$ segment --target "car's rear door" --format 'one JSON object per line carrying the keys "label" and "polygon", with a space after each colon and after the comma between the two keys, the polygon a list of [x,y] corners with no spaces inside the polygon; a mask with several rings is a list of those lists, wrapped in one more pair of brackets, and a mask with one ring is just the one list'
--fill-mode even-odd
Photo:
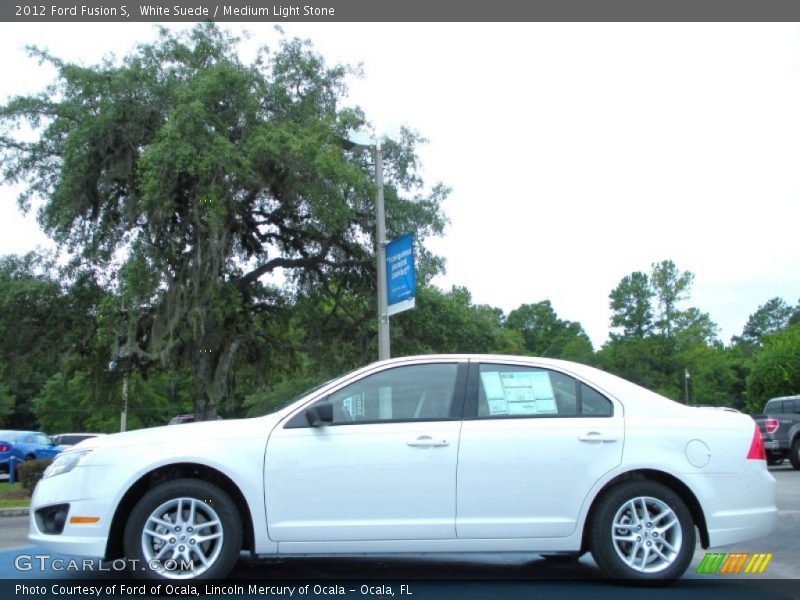
{"label": "car's rear door", "polygon": [[427,362],[423,361],[397,366],[384,366],[331,392],[326,398],[334,407],[334,421],[329,426],[311,427],[300,409],[276,428],[268,441],[265,468],[265,499],[270,539],[283,543],[302,542],[449,539],[455,538],[456,465],[466,377],[467,362],[452,360]]}
{"label": "car's rear door", "polygon": [[590,489],[601,476],[620,464],[624,440],[624,419],[621,405],[575,377],[555,369],[530,367],[525,364],[481,362],[471,364],[458,464],[457,531],[458,538],[518,538],[565,537],[574,532],[581,507]]}

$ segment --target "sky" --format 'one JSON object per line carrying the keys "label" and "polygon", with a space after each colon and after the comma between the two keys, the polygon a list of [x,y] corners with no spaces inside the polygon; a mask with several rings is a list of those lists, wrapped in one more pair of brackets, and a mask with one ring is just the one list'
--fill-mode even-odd
{"label": "sky", "polygon": [[[800,24],[588,24],[574,23],[480,24],[319,24],[285,23],[285,34],[309,39],[329,63],[362,64],[364,77],[350,79],[349,105],[359,105],[379,128],[402,124],[417,130],[430,141],[419,150],[427,183],[443,182],[453,190],[442,206],[450,222],[443,237],[427,241],[430,249],[446,258],[447,272],[433,282],[446,290],[455,285],[468,287],[475,302],[500,307],[507,313],[522,304],[549,299],[560,318],[581,322],[597,349],[609,337],[609,294],[624,276],[667,258],[696,276],[688,304],[711,314],[725,343],[741,331],[749,315],[775,295],[794,305],[800,300],[800,177]],[[53,79],[54,72],[26,56],[24,45],[36,44],[65,59],[91,64],[108,54],[124,55],[137,43],[155,38],[154,25],[121,23],[87,24],[0,24],[0,103],[13,95],[38,92]],[[32,216],[18,213],[15,188],[0,185],[0,254],[23,253],[37,246],[52,247]],[[275,45],[278,35],[271,23],[222,26],[249,35],[241,48],[246,60],[260,44]]]}

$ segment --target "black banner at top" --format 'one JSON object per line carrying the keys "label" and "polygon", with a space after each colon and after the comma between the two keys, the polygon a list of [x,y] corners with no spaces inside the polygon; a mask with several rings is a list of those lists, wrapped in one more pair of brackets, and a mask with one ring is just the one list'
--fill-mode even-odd
{"label": "black banner at top", "polygon": [[443,22],[503,22],[507,21],[570,22],[641,22],[648,21],[707,22],[755,22],[800,21],[800,0],[274,0],[6,0],[0,4],[0,16],[3,22],[193,22],[208,20],[223,22]]}

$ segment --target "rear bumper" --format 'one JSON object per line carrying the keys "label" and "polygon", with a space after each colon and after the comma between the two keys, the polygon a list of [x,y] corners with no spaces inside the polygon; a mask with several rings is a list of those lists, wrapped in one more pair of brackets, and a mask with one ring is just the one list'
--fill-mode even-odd
{"label": "rear bumper", "polygon": [[780,440],[773,440],[765,439],[763,442],[765,450],[774,452],[778,451],[784,453],[788,450],[788,442],[784,442]]}
{"label": "rear bumper", "polygon": [[705,475],[701,477],[691,478],[694,489],[698,492],[700,503],[704,510],[709,537],[710,547],[724,546],[758,538],[768,535],[775,527],[778,515],[775,500],[775,480],[766,467],[765,461],[748,460],[740,473],[727,475]]}

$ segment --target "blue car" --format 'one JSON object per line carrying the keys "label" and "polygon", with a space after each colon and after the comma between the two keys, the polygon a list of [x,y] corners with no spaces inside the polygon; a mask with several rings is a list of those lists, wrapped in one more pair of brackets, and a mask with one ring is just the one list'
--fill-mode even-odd
{"label": "blue car", "polygon": [[52,459],[63,450],[63,446],[57,446],[45,433],[33,431],[10,431],[0,431],[0,471],[7,472],[9,460],[14,457],[18,462],[35,459]]}

